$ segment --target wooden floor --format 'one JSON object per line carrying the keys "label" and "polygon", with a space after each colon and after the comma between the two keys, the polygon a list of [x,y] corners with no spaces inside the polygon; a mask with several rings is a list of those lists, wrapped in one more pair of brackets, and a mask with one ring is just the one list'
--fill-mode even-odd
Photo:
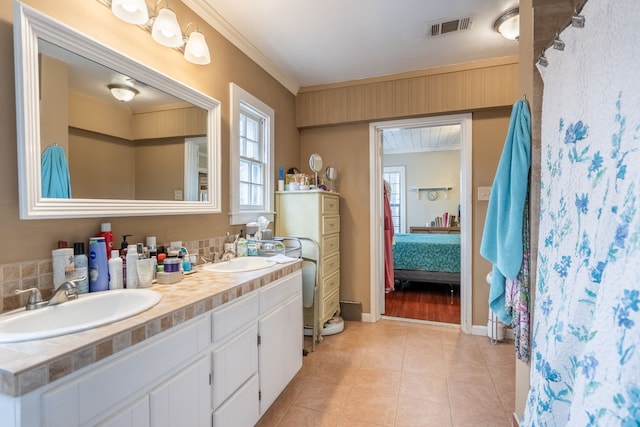
{"label": "wooden floor", "polygon": [[396,291],[385,294],[385,315],[394,317],[423,320],[456,324],[460,324],[460,299],[459,286],[453,286],[454,292],[452,297],[450,285],[419,282],[405,282],[400,285],[396,285]]}

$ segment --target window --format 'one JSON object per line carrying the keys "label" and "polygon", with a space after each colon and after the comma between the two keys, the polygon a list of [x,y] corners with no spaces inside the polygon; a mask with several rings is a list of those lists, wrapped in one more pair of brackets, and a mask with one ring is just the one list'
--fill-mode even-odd
{"label": "window", "polygon": [[384,167],[383,175],[383,179],[389,183],[391,187],[391,193],[389,198],[393,223],[394,225],[394,233],[406,233],[405,217],[406,204],[405,193],[405,167]]}
{"label": "window", "polygon": [[274,169],[273,165],[274,123],[274,110],[264,103],[235,84],[231,83],[231,104],[230,179],[230,221],[232,225],[256,221],[259,216],[263,216],[272,221],[273,217]]}

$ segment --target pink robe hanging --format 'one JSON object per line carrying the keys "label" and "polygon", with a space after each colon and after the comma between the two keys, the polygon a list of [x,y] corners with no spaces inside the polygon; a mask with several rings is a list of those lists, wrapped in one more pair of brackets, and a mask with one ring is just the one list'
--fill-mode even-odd
{"label": "pink robe hanging", "polygon": [[394,272],[392,248],[394,232],[394,227],[391,212],[389,197],[385,185],[384,192],[384,253],[385,275],[385,292],[389,292],[394,290]]}

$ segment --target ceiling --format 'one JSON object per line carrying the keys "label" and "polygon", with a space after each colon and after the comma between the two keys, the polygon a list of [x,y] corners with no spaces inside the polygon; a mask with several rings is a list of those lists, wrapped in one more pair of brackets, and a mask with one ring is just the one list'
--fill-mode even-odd
{"label": "ceiling", "polygon": [[[184,0],[182,1],[295,94],[302,87],[361,79],[518,54],[517,41],[506,40],[492,29],[498,15],[518,6],[519,0],[326,0],[319,2],[308,0]],[[469,29],[432,37],[428,35],[431,23],[469,16],[472,20]],[[217,55],[212,51],[212,61]]]}
{"label": "ceiling", "polygon": [[442,125],[444,126],[416,127],[411,128],[407,127],[388,129],[383,130],[383,146],[384,154],[394,154],[449,150],[461,148],[461,125]]}

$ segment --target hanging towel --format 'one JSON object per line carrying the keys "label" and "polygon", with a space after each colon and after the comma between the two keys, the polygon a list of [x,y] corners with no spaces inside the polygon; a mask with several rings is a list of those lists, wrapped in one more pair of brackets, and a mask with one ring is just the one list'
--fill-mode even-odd
{"label": "hanging towel", "polygon": [[489,297],[489,306],[502,322],[508,325],[512,325],[512,318],[505,308],[505,277],[515,281],[520,270],[523,253],[522,232],[524,203],[527,192],[530,161],[531,132],[529,107],[526,100],[520,99],[513,105],[508,132],[491,190],[480,251],[481,255],[493,264],[493,271]]}
{"label": "hanging towel", "polygon": [[47,198],[71,198],[71,190],[69,169],[65,155],[62,147],[55,144],[48,147],[44,152],[42,156],[41,166],[42,180],[42,197]]}

